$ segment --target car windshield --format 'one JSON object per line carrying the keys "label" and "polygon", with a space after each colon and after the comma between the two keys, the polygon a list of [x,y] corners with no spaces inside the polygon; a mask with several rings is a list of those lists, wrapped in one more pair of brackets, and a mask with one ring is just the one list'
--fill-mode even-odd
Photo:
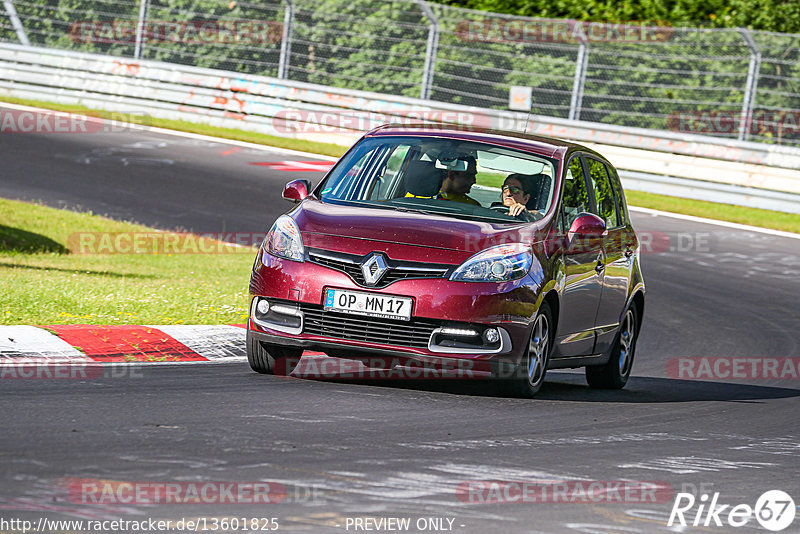
{"label": "car windshield", "polygon": [[553,201],[554,160],[513,149],[477,142],[443,138],[382,136],[364,139],[339,162],[320,187],[320,197],[323,202],[355,204],[376,208],[405,210],[470,219],[509,223],[538,220],[546,213]]}

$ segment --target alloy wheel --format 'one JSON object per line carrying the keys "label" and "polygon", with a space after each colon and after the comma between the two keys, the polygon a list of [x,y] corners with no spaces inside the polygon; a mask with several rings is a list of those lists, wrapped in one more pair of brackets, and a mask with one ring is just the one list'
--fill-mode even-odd
{"label": "alloy wheel", "polygon": [[549,323],[546,315],[540,314],[536,319],[532,331],[528,354],[528,381],[531,386],[537,386],[543,378],[546,370],[548,350],[549,348]]}
{"label": "alloy wheel", "polygon": [[621,376],[626,376],[629,370],[633,357],[634,344],[633,343],[635,332],[635,317],[632,310],[628,309],[625,315],[620,332],[619,342],[620,346],[618,362]]}

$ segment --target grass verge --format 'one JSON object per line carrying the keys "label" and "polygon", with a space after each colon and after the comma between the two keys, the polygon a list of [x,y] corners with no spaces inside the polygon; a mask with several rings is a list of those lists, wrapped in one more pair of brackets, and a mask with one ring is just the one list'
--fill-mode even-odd
{"label": "grass verge", "polygon": [[695,216],[791,232],[800,233],[800,215],[754,208],[660,195],[645,192],[626,190],[625,193],[627,201],[630,205]]}
{"label": "grass verge", "polygon": [[[800,233],[800,216],[788,213],[661,195],[630,190],[626,190],[626,196],[630,205],[650,208],[659,210],[757,226],[791,232]],[[295,150],[337,157],[341,156],[347,148],[343,146],[275,136],[226,128],[222,128],[189,122],[146,117],[139,123],[151,126],[189,132]],[[1,101],[109,119],[119,119],[119,114],[100,110],[91,109],[81,105],[70,105],[0,96]],[[136,116],[131,116],[131,120],[136,122]]]}
{"label": "grass verge", "polygon": [[[156,231],[140,225],[115,221],[87,213],[78,213],[0,198],[0,324],[210,324],[243,323],[247,317],[247,288],[255,249],[230,247],[211,240],[186,241],[186,235]],[[106,244],[121,250],[135,246],[130,236],[143,236],[137,254],[90,254],[76,253],[80,233],[96,244],[93,251],[108,251],[97,236],[110,235]],[[164,243],[168,237],[180,245],[158,251],[153,243]],[[177,253],[195,251],[189,244],[197,245],[199,250],[214,250],[220,253]],[[123,235],[123,240],[115,242],[115,236]]]}

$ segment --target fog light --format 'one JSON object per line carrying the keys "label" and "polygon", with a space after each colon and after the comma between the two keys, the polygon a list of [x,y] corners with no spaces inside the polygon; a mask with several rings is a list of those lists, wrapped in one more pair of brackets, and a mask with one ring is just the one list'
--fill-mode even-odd
{"label": "fog light", "polygon": [[270,305],[268,301],[263,299],[260,299],[257,304],[256,307],[257,312],[262,315],[266,315],[269,311],[270,309]]}
{"label": "fog light", "polygon": [[484,340],[488,343],[494,344],[499,341],[500,337],[499,331],[495,328],[487,328],[483,334]]}

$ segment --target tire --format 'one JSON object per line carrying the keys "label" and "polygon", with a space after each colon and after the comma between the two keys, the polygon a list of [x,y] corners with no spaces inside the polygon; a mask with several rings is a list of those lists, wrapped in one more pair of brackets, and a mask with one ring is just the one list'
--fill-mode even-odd
{"label": "tire", "polygon": [[619,331],[615,339],[608,362],[604,365],[586,366],[586,378],[590,387],[601,389],[622,389],[626,384],[630,375],[634,360],[636,343],[638,336],[638,317],[636,305],[633,301],[626,311],[621,322]]}
{"label": "tire", "polygon": [[520,363],[517,367],[512,377],[501,381],[501,390],[505,395],[524,398],[530,398],[536,395],[542,387],[553,348],[553,342],[554,335],[552,315],[549,304],[543,301],[536,316],[532,327],[530,340]]}
{"label": "tire", "polygon": [[296,367],[303,353],[303,349],[298,347],[288,347],[269,344],[257,340],[248,328],[246,342],[246,349],[248,362],[252,370],[262,374],[272,374],[280,376],[288,376]]}

